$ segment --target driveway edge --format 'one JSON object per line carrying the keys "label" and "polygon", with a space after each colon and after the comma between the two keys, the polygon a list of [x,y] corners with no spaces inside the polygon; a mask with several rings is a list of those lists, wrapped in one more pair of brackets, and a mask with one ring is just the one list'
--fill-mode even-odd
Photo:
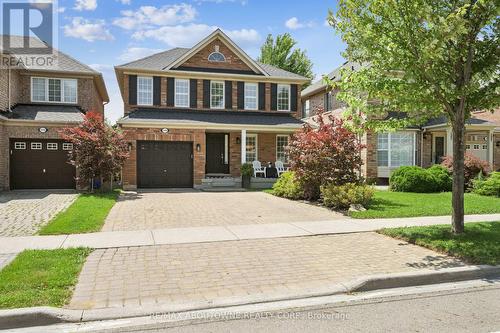
{"label": "driveway edge", "polygon": [[40,307],[0,310],[0,330],[36,326],[42,326],[60,323],[71,323],[118,319],[146,316],[160,316],[166,314],[213,309],[234,306],[293,300],[342,294],[347,293],[362,292],[385,289],[407,287],[481,279],[491,279],[495,277],[500,277],[500,266],[480,265],[442,269],[438,271],[430,270],[416,272],[376,275],[361,277],[346,283],[335,284],[319,289],[313,289],[294,294],[280,294],[239,297],[210,302],[210,301],[135,308],[108,308],[85,310],[78,310],[49,307]]}

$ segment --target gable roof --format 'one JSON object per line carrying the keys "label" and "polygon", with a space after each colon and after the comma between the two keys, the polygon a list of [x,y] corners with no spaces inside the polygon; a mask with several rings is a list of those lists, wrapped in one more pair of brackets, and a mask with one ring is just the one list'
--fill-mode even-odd
{"label": "gable roof", "polygon": [[271,65],[261,63],[254,60],[249,56],[238,46],[220,29],[217,29],[201,41],[191,48],[175,48],[151,55],[147,57],[132,61],[121,65],[115,66],[115,70],[129,69],[133,70],[154,71],[161,71],[163,72],[174,71],[192,56],[202,49],[215,39],[219,38],[236,54],[240,57],[242,61],[256,73],[267,77],[274,78],[296,80],[305,82],[310,80],[302,76],[276,67]]}
{"label": "gable roof", "polygon": [[[102,74],[89,66],[58,50],[53,47],[53,54],[56,61],[55,65],[50,65],[46,62],[39,63],[35,62],[25,63],[20,63],[20,67],[27,70],[34,71],[57,73],[79,74],[90,75],[96,79],[96,84],[102,99],[106,102],[109,102],[109,98],[102,75]],[[46,43],[35,37],[31,37],[11,35],[9,36],[11,45],[15,46],[17,45],[21,46],[27,40],[29,40],[29,44],[35,47],[46,47]],[[0,42],[0,53],[9,54],[11,53],[4,50]],[[0,35],[0,41],[2,41],[5,35]],[[17,56],[17,54],[11,54],[13,56]]]}
{"label": "gable roof", "polygon": [[[341,71],[346,68],[351,68],[352,70],[356,70],[363,66],[359,63],[353,62],[348,61],[343,64],[335,69],[326,76],[330,79],[335,82],[340,81],[341,77]],[[322,91],[326,92],[328,88],[326,83],[324,81],[322,77],[321,79],[315,82],[306,88],[301,92],[301,97],[304,98]]]}

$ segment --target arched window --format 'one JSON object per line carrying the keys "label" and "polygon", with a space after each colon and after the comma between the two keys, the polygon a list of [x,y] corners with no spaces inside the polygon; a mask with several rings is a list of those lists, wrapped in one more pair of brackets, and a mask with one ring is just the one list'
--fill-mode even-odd
{"label": "arched window", "polygon": [[225,56],[222,53],[218,52],[212,52],[208,57],[208,61],[213,62],[225,62],[226,60]]}

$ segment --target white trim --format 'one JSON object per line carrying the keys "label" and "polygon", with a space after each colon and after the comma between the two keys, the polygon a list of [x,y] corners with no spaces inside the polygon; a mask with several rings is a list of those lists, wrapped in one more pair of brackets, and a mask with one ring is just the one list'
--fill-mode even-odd
{"label": "white trim", "polygon": [[[249,138],[254,137],[255,139],[255,161],[258,161],[258,134],[254,133],[250,134],[248,134],[247,133],[246,138]],[[249,162],[246,157],[246,148],[245,151],[245,161],[246,159],[248,163]],[[251,164],[254,161],[250,161]],[[245,142],[245,147],[246,145],[246,140]]]}
{"label": "white trim", "polygon": [[218,124],[199,122],[195,124],[177,123],[167,122],[160,120],[156,121],[146,121],[122,122],[118,121],[117,123],[127,128],[132,128],[136,127],[141,128],[164,128],[164,127],[180,129],[194,129],[219,130],[233,130],[238,131],[246,129],[255,131],[270,132],[277,132],[292,133],[300,129],[303,125],[293,126],[265,125],[252,125],[244,124],[240,125],[234,124]]}
{"label": "white trim", "polygon": [[67,151],[72,151],[73,149],[73,143],[64,142],[62,145],[62,150]]}
{"label": "white trim", "polygon": [[[175,107],[188,108],[190,107],[190,80],[188,79],[174,78],[174,105]],[[177,105],[177,98],[176,100],[177,92],[177,82],[182,82],[187,82],[187,105]],[[183,96],[185,95],[183,94],[182,94]]]}
{"label": "white trim", "polygon": [[[397,133],[412,133],[409,131],[398,131],[394,132],[382,133],[377,134],[377,148],[376,146],[377,154],[377,167],[380,168],[396,168],[400,166],[392,166],[391,159],[391,153],[392,155],[391,146],[392,134]],[[388,156],[387,165],[378,165],[378,151],[381,150],[386,151],[388,152]],[[387,134],[387,149],[380,149],[378,145],[378,135],[380,135],[381,134]],[[412,164],[410,165],[414,166],[417,165],[416,156],[417,151],[416,150],[416,133],[418,132],[413,132],[413,138],[412,147],[413,153]]]}
{"label": "white trim", "polygon": [[[287,144],[289,144],[289,139],[290,141],[289,135],[279,134],[277,134],[276,137],[276,142],[275,147],[276,145],[275,154],[275,160],[278,161],[278,138],[281,137],[286,137],[287,139]],[[287,163],[289,161],[282,161],[283,163]]]}
{"label": "white trim", "polygon": [[247,134],[246,129],[242,129],[241,132],[240,144],[241,146],[240,154],[241,162],[242,165],[246,163],[246,138]]}
{"label": "white trim", "polygon": [[47,151],[48,150],[54,151],[59,149],[58,143],[52,142],[47,142],[46,147]]}
{"label": "white trim", "polygon": [[17,150],[26,150],[26,142],[15,142],[14,145],[14,149]]}
{"label": "white trim", "polygon": [[[291,85],[289,84],[278,84],[277,87],[276,101],[277,101],[276,107],[277,111],[290,112],[291,108]],[[280,109],[279,106],[279,95],[280,87],[287,87],[288,89],[288,108],[286,109]]]}
{"label": "white trim", "polygon": [[[259,87],[258,83],[250,82],[244,82],[244,110],[258,110],[259,108]],[[256,93],[255,100],[256,101],[255,108],[247,108],[246,105],[246,100],[247,96],[246,91],[247,85],[250,86],[254,86],[255,88]]]}
{"label": "white trim", "polygon": [[43,145],[42,142],[31,142],[30,147],[31,150],[41,150],[43,149]]}
{"label": "white trim", "polygon": [[229,134],[224,134],[224,164],[226,164],[226,166],[229,162]]}
{"label": "white trim", "polygon": [[[211,80],[210,83],[210,109],[225,109],[225,81],[215,80]],[[222,84],[222,106],[220,107],[214,107],[212,104],[212,84],[215,83]]]}
{"label": "white trim", "polygon": [[[215,52],[210,53],[208,57],[207,58],[207,59],[209,62],[222,63],[227,61],[225,56],[222,52],[218,51],[213,51]],[[210,60],[210,57],[214,54],[218,54],[222,55],[222,56],[224,60],[220,61],[214,60]]]}
{"label": "white trim", "polygon": [[[30,76],[30,99],[32,103],[48,103],[67,104],[71,104],[75,105],[78,104],[78,78],[49,77],[35,76]],[[38,100],[33,100],[33,79],[43,79],[45,82],[45,100],[42,101]],[[61,101],[49,101],[49,86],[48,79],[60,80]],[[74,81],[76,84],[76,89],[75,102],[70,102],[64,101],[64,86],[63,81]]]}
{"label": "white trim", "polygon": [[[138,76],[137,78],[136,95],[137,93],[136,99],[137,97],[137,105],[142,106],[152,106],[154,101],[154,86],[153,77],[151,76]],[[146,104],[141,104],[139,101],[139,80],[142,79],[147,80],[151,82],[151,102]]]}

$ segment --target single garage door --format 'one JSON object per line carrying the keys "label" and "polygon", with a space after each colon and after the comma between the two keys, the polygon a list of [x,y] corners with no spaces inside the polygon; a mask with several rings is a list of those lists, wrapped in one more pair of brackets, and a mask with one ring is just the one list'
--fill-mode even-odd
{"label": "single garage door", "polygon": [[68,153],[72,149],[72,145],[61,140],[20,139],[10,139],[10,185],[11,189],[75,189],[75,169],[72,165],[68,164]]}
{"label": "single garage door", "polygon": [[185,188],[193,186],[193,161],[192,142],[171,142],[149,141],[138,141],[137,148],[137,167],[138,187],[145,188]]}

